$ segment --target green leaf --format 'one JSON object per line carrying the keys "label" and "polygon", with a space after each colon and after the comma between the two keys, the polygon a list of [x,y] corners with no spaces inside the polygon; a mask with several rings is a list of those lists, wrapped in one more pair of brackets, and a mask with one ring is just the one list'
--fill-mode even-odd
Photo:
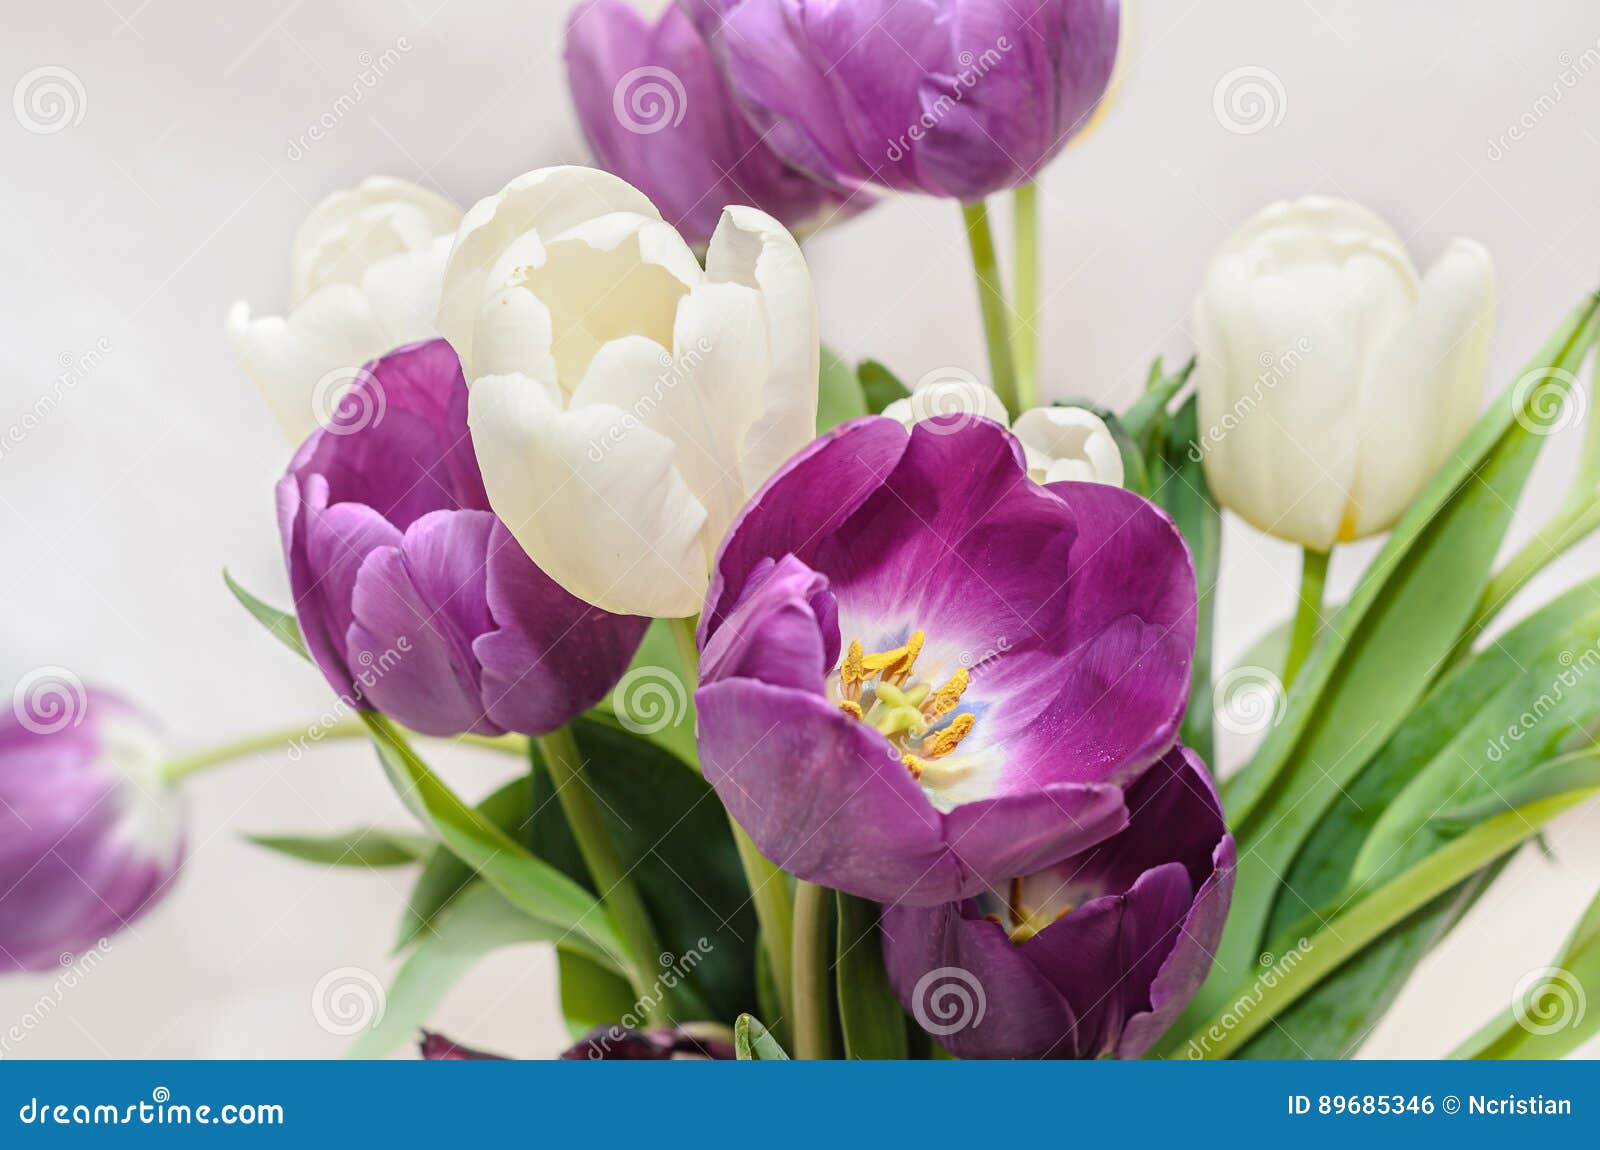
{"label": "green leaf", "polygon": [[434,840],[424,836],[374,827],[366,827],[326,836],[289,836],[249,835],[247,839],[259,846],[304,861],[326,865],[365,868],[382,868],[408,865],[427,859],[435,848]]}
{"label": "green leaf", "polygon": [[[1208,1014],[1229,996],[1231,979],[1250,968],[1286,873],[1329,807],[1415,705],[1473,616],[1509,520],[1544,440],[1519,421],[1528,396],[1510,387],[1484,416],[1409,509],[1297,679],[1279,725],[1272,729],[1250,764],[1225,787],[1224,798],[1241,845],[1233,905],[1214,971],[1191,1011]],[[1597,298],[1590,297],[1555,334],[1529,367],[1556,390],[1576,372],[1593,341]]]}
{"label": "green leaf", "polygon": [[[432,852],[413,888],[394,947],[396,951],[403,950],[420,936],[431,931],[431,924],[476,877],[474,870],[443,845]],[[478,804],[477,809],[481,816],[527,847],[532,806],[532,787],[528,778],[517,778],[498,789]]]}
{"label": "green leaf", "polygon": [[563,933],[548,923],[531,918],[486,884],[476,883],[466,890],[435,925],[434,933],[410,953],[392,982],[376,1025],[358,1038],[347,1055],[358,1060],[384,1057],[416,1036],[442,998],[475,964],[492,951],[512,944],[555,941]]}
{"label": "green leaf", "polygon": [[868,412],[880,415],[889,404],[901,399],[909,398],[910,391],[883,363],[870,359],[861,361],[856,371]]}
{"label": "green leaf", "polygon": [[1588,748],[1547,761],[1528,774],[1515,780],[1493,795],[1459,807],[1443,811],[1429,820],[1451,829],[1462,828],[1509,810],[1545,798],[1575,790],[1600,787],[1600,748]]}
{"label": "green leaf", "polygon": [[888,981],[882,954],[878,905],[838,891],[837,896],[837,956],[835,967],[837,1000],[847,1058],[867,1060],[905,1060],[908,1056],[906,1019]]}
{"label": "green leaf", "polygon": [[734,1026],[736,1056],[740,1060],[790,1060],[787,1054],[763,1024],[747,1013],[739,1015]]}
{"label": "green leaf", "polygon": [[1166,1045],[1168,1050],[1186,1048],[1190,1057],[1223,1058],[1233,1054],[1358,953],[1416,912],[1536,835],[1549,821],[1587,800],[1594,792],[1580,792],[1543,800],[1480,824],[1351,904],[1320,929],[1271,949],[1274,957],[1293,952],[1296,962],[1286,970],[1280,961],[1272,966],[1270,979],[1252,964],[1256,984],[1240,983],[1203,1016],[1181,1020],[1176,1032],[1186,1036]]}
{"label": "green leaf", "polygon": [[570,1034],[575,1041],[597,1027],[615,1025],[638,1008],[638,999],[627,980],[579,955],[560,948],[557,953],[561,1010]]}
{"label": "green leaf", "polygon": [[1191,441],[1179,436],[1166,434],[1167,408],[1187,383],[1197,362],[1193,356],[1178,373],[1170,375],[1165,374],[1162,360],[1158,357],[1151,366],[1144,393],[1121,416],[1121,424],[1140,446],[1146,457],[1152,458],[1158,454],[1162,438],[1176,438],[1185,448]]}
{"label": "green leaf", "polygon": [[[661,745],[688,765],[697,762],[694,730],[693,677],[684,672],[672,630],[677,621],[659,619],[652,622],[624,677],[589,715]],[[625,724],[617,714],[620,706],[629,720]]]}
{"label": "green leaf", "polygon": [[[634,880],[667,955],[660,972],[671,994],[680,1020],[729,1020],[756,1003],[754,954],[757,929],[754,909],[723,807],[702,778],[656,744],[633,734],[582,718],[572,728],[585,763],[584,776],[596,796],[618,854]],[[588,889],[590,879],[535,745],[531,838],[536,854]]]}
{"label": "green leaf", "polygon": [[[1431,813],[1453,804],[1459,777],[1480,771],[1485,782],[1504,791],[1514,807],[1544,796],[1514,782],[1523,763],[1496,751],[1497,763],[1485,760],[1485,750],[1565,673],[1560,651],[1586,647],[1600,625],[1600,579],[1570,590],[1443,677],[1366,767],[1314,831],[1284,885],[1298,897],[1280,899],[1269,924],[1268,937],[1284,936],[1315,905],[1326,918],[1351,897],[1355,860],[1377,824],[1414,782],[1425,775],[1433,781],[1405,803],[1425,816],[1423,822],[1441,820]],[[1383,1016],[1418,962],[1447,934],[1493,877],[1488,872],[1430,904],[1356,958],[1281,1017],[1274,1028],[1246,1047],[1241,1056],[1265,1058],[1346,1058]],[[1416,860],[1440,840],[1431,830],[1414,840],[1422,849],[1411,849],[1409,840],[1423,826],[1414,818],[1392,825],[1384,847],[1398,863]],[[1540,708],[1550,725],[1543,741],[1519,736],[1518,753],[1560,743],[1563,726],[1547,707]],[[1472,822],[1508,809],[1498,802]],[[1451,838],[1469,828],[1459,819],[1449,830]],[[1600,656],[1577,662],[1580,670]]]}
{"label": "green leaf", "polygon": [[[1190,699],[1180,731],[1180,739],[1210,765],[1214,755],[1213,722],[1215,708],[1212,697],[1215,590],[1219,572],[1222,534],[1221,515],[1210,490],[1201,462],[1192,456],[1191,447],[1199,441],[1196,398],[1192,396],[1169,418],[1156,455],[1152,456],[1151,482],[1154,501],[1172,516],[1188,544],[1195,567],[1197,594],[1196,646],[1191,671]],[[1192,360],[1181,375],[1185,380],[1193,365]]]}
{"label": "green leaf", "polygon": [[1563,1058],[1588,1041],[1600,1028],[1600,1014],[1586,1000],[1586,988],[1600,987],[1600,895],[1596,896],[1570,935],[1554,965],[1528,972],[1513,989],[1512,1006],[1466,1041],[1450,1057],[1483,1060],[1539,1060]]}
{"label": "green leaf", "polygon": [[623,950],[605,911],[591,893],[551,865],[534,856],[479,811],[467,805],[424,764],[394,726],[384,716],[362,712],[385,769],[402,800],[435,830],[444,844],[512,903],[554,933],[561,943],[618,972],[624,969]]}
{"label": "green leaf", "polygon": [[250,593],[234,580],[225,567],[223,575],[226,585],[238,601],[277,638],[292,651],[309,661],[310,656],[295,616],[271,606]]}
{"label": "green leaf", "polygon": [[821,353],[816,430],[819,434],[849,420],[869,414],[867,403],[854,367],[828,348],[823,346]]}

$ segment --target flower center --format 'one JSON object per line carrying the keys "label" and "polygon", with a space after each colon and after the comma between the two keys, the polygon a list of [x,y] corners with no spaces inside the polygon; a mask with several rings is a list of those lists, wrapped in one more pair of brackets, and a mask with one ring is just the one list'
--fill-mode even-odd
{"label": "flower center", "polygon": [[1006,901],[1006,915],[991,913],[984,917],[1006,928],[1010,940],[1019,946],[1047,927],[1070,914],[1075,908],[1074,904],[1061,898],[1065,888],[1060,889],[1038,906],[1029,907],[1025,900],[1025,879],[1012,878]]}
{"label": "flower center", "polygon": [[904,646],[878,653],[866,653],[859,639],[852,640],[836,673],[830,678],[829,691],[842,711],[874,728],[894,745],[911,776],[926,786],[952,781],[970,767],[965,761],[947,759],[972,730],[976,718],[971,713],[953,714],[968,686],[969,673],[960,667],[938,688],[916,675],[915,665],[924,644],[924,631],[914,630]]}

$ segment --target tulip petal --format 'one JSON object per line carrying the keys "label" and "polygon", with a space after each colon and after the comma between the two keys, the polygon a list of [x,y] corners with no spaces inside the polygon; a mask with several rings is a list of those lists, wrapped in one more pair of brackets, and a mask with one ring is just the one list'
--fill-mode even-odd
{"label": "tulip petal", "polygon": [[545,734],[598,703],[624,674],[649,625],[649,619],[608,614],[569,594],[530,560],[503,525],[496,522],[488,542],[486,602],[496,626],[476,640],[472,649],[482,668],[482,692],[490,719],[502,728],[533,735]]}
{"label": "tulip petal", "polygon": [[562,410],[553,405],[535,382],[519,375],[485,377],[472,384],[468,419],[493,509],[538,566],[576,597],[608,610],[669,618],[693,615],[700,605],[709,562],[699,536],[706,514],[675,468],[675,445],[620,408],[606,404]]}

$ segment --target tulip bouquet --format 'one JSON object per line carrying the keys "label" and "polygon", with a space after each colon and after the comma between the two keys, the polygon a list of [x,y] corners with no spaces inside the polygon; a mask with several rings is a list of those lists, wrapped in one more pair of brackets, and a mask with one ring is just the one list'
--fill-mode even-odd
{"label": "tulip bouquet", "polygon": [[[1581,300],[1513,383],[1481,409],[1495,288],[1489,254],[1461,239],[1420,275],[1394,230],[1356,203],[1312,197],[1271,205],[1239,228],[1196,279],[1195,358],[1174,372],[1157,359],[1142,395],[1121,412],[1087,399],[1041,406],[1032,329],[1039,289],[1035,177],[1105,104],[1120,32],[1117,0],[683,0],[651,20],[620,0],[589,0],[573,13],[565,51],[573,100],[599,166],[529,171],[466,210],[409,182],[375,178],[318,204],[295,236],[287,316],[229,315],[238,356],[297,446],[274,493],[293,610],[278,610],[229,580],[241,603],[330,684],[347,713],[313,738],[366,737],[416,825],[259,841],[322,866],[417,868],[385,1009],[358,1029],[355,1054],[381,1055],[419,1037],[426,1058],[480,1058],[472,1037],[423,1031],[448,985],[491,949],[535,940],[555,946],[572,1058],[1348,1057],[1515,849],[1600,787],[1600,576],[1513,622],[1500,612],[1542,566],[1600,525],[1600,436],[1591,436],[1569,499],[1524,549],[1497,563],[1519,497],[1548,434],[1583,400],[1578,375],[1600,331],[1600,296]],[[58,695],[18,691],[17,724],[0,734],[0,817],[17,820],[0,864],[0,953],[23,969],[86,946],[154,903],[184,858],[173,785],[241,747],[166,762],[137,709],[97,690],[61,723]],[[820,347],[814,285],[798,238],[897,193],[956,200],[971,248],[990,377],[940,375],[906,387],[879,361],[848,364]],[[1305,550],[1298,608],[1234,667],[1213,660],[1223,511]],[[1600,908],[1504,1012],[1493,1002],[1461,1057],[1554,1057],[1573,1049],[1600,1019],[1570,1004],[1600,972]],[[465,740],[507,757],[483,795],[460,795],[429,766],[429,740]],[[1342,604],[1324,595],[1331,550],[1383,532],[1389,536]],[[1262,735],[1247,763],[1222,778],[1212,723]],[[985,203],[1012,200],[1016,249],[1003,277]]]}

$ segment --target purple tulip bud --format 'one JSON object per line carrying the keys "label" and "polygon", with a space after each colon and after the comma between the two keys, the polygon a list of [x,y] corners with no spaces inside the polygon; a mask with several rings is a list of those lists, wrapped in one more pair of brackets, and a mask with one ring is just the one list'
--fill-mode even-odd
{"label": "purple tulip bud", "polygon": [[[685,13],[670,5],[653,24],[625,0],[590,0],[573,11],[565,44],[568,80],[580,123],[599,164],[644,192],[662,214],[693,244],[708,243],[726,205],[755,205],[795,231],[843,210],[847,198],[786,165],[762,140],[737,107],[707,44]],[[865,207],[867,195],[855,195],[853,208]]]}
{"label": "purple tulip bud", "polygon": [[732,0],[680,0],[719,54],[732,88],[768,144],[794,166],[847,189],[873,184],[971,201],[1031,179],[1088,122],[1107,88],[1116,54],[1119,29],[1119,0]]}
{"label": "purple tulip bud", "polygon": [[728,1028],[719,1024],[690,1024],[671,1029],[635,1030],[618,1024],[596,1027],[559,1057],[565,1060],[734,1060],[736,1055]]}
{"label": "purple tulip bud", "polygon": [[624,673],[649,621],[607,613],[572,596],[536,567],[489,508],[467,427],[467,388],[457,355],[444,339],[400,348],[362,369],[337,404],[333,419],[303,444],[277,488],[279,522],[295,605],[308,648],[331,685],[354,707],[383,711],[426,735],[548,733],[597,703]]}
{"label": "purple tulip bud", "polygon": [[974,899],[938,907],[890,906],[883,916],[884,957],[892,984],[906,1010],[949,1051],[963,1058],[1138,1058],[1168,1029],[1192,999],[1210,970],[1231,900],[1235,852],[1211,778],[1192,752],[1179,746],[1128,788],[1129,826],[1102,845]]}
{"label": "purple tulip bud", "polygon": [[0,724],[0,970],[47,970],[104,940],[138,917],[166,892],[184,857],[182,818],[176,799],[160,775],[163,749],[151,721],[119,696],[86,687],[62,668],[46,668],[19,683],[10,717]]}
{"label": "purple tulip bud", "polygon": [[422,1060],[505,1060],[504,1056],[483,1052],[459,1045],[447,1037],[434,1032],[423,1030],[418,1044]]}

